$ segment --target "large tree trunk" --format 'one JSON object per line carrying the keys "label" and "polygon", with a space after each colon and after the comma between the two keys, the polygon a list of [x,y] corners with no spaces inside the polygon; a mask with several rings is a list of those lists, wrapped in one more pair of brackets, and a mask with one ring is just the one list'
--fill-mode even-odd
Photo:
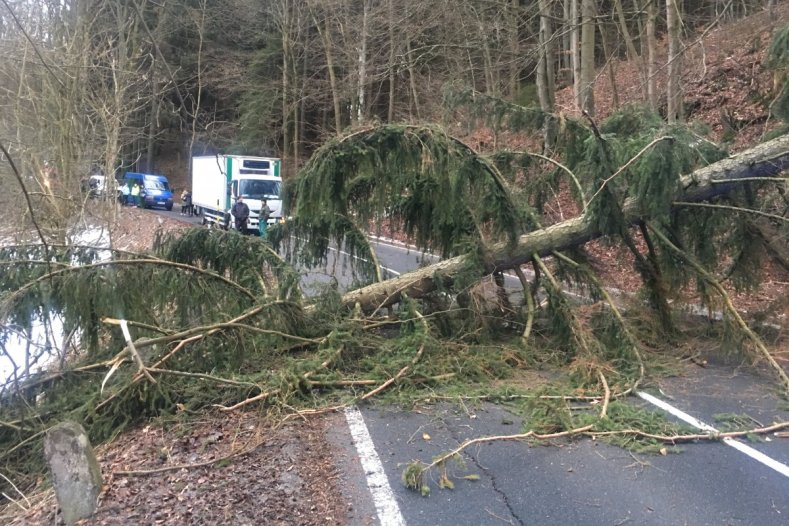
{"label": "large tree trunk", "polygon": [[568,25],[570,29],[571,62],[572,66],[573,91],[575,108],[580,111],[582,106],[581,101],[581,93],[582,89],[581,78],[580,34],[580,30],[578,22],[579,18],[578,3],[581,0],[570,0],[570,17]]}
{"label": "large tree trunk", "polygon": [[647,5],[646,38],[647,53],[646,81],[647,99],[650,106],[653,110],[657,109],[656,79],[655,78],[657,70],[656,63],[657,42],[656,35],[656,31],[657,9],[656,2],[650,1]]}
{"label": "large tree trunk", "polygon": [[366,117],[365,113],[366,107],[365,92],[367,87],[368,49],[368,33],[370,10],[370,5],[368,1],[364,1],[362,18],[361,41],[358,45],[357,51],[358,75],[357,95],[355,103],[356,109],[356,119],[357,123],[363,123]]}
{"label": "large tree trunk", "polygon": [[519,78],[520,74],[520,62],[515,58],[520,56],[519,13],[520,9],[519,0],[510,0],[510,11],[508,19],[510,24],[509,32],[510,42],[510,51],[511,57],[509,68],[509,79],[508,83],[509,87],[508,94],[511,100],[517,100],[517,96],[519,92],[520,82]]}
{"label": "large tree trunk", "polygon": [[[681,180],[682,191],[676,198],[683,201],[698,201],[729,192],[737,186],[739,182],[723,183],[719,181],[774,176],[789,168],[789,134],[783,136],[736,155],[695,171]],[[502,243],[490,247],[490,265],[486,272],[508,270],[526,263],[536,254],[544,256],[556,251],[579,245],[600,236],[600,232],[582,217],[577,217],[519,237],[515,247]],[[343,303],[350,307],[358,303],[364,311],[369,312],[399,302],[404,293],[412,298],[419,298],[436,289],[439,279],[443,280],[445,285],[452,284],[453,276],[463,268],[464,256],[458,256],[384,282],[374,284],[346,293],[343,298]],[[637,204],[629,200],[624,207],[625,218],[631,223],[639,220]]]}
{"label": "large tree trunk", "polygon": [[[551,22],[550,0],[539,0],[539,12],[540,16],[539,31],[539,60],[536,73],[536,80],[540,109],[547,114],[553,113],[555,103],[554,94],[555,90],[554,75],[553,30]],[[546,118],[543,130],[544,148],[552,151],[555,141],[554,119]]]}
{"label": "large tree trunk", "polygon": [[596,31],[595,8],[595,4],[594,0],[581,0],[581,31],[580,54],[580,76],[581,80],[580,91],[580,109],[594,117],[594,82],[596,74],[595,67],[595,35]]}
{"label": "large tree trunk", "polygon": [[680,19],[679,6],[676,0],[666,0],[666,19],[668,39],[667,118],[668,123],[673,123],[683,120],[681,80],[681,62]]}
{"label": "large tree trunk", "polygon": [[342,115],[338,81],[336,76],[333,49],[333,43],[331,39],[331,29],[329,25],[328,13],[323,21],[323,27],[321,27],[321,23],[315,16],[313,11],[313,19],[324,47],[326,66],[329,78],[330,89],[332,96],[335,123],[334,124],[336,134],[340,135],[342,131]]}
{"label": "large tree trunk", "polygon": [[[643,61],[641,56],[637,53],[632,36],[631,36],[622,4],[622,0],[615,0],[614,5],[623,39],[625,43],[628,57],[636,65],[641,82],[641,89],[643,94],[646,95],[646,91],[644,81],[646,75]],[[607,60],[609,58],[606,54]]]}
{"label": "large tree trunk", "polygon": [[388,18],[389,55],[388,63],[389,93],[387,116],[387,123],[394,122],[394,111],[396,87],[396,72],[395,51],[396,47],[395,42],[395,29],[394,0],[388,0],[387,12]]}

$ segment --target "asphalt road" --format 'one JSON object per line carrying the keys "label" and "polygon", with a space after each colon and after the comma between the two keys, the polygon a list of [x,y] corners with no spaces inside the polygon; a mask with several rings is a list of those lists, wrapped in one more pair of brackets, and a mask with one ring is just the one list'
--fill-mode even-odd
{"label": "asphalt road", "polygon": [[[429,463],[434,456],[450,451],[469,438],[520,433],[522,422],[503,407],[487,404],[460,409],[455,406],[428,406],[409,412],[363,406],[338,416],[329,437],[337,447],[343,490],[354,505],[349,517],[354,525],[625,525],[789,525],[789,439],[769,435],[761,442],[702,442],[682,445],[682,452],[659,456],[635,454],[589,439],[535,446],[519,442],[498,441],[469,448],[462,455],[464,463],[449,466],[455,489],[439,489],[437,471],[429,482],[432,491],[427,498],[405,488],[400,481],[403,468],[414,459]],[[746,367],[714,362],[690,376],[664,379],[645,388],[644,398],[632,397],[629,402],[674,418],[690,419],[698,427],[715,424],[715,415],[725,413],[748,414],[756,425],[789,420],[789,405],[780,401],[771,378]],[[435,259],[393,244],[376,242],[377,256],[389,277],[406,272]],[[342,254],[331,254],[326,269],[315,269],[304,276],[308,285],[331,280],[332,270],[341,288],[352,282]],[[178,218],[178,212],[158,212]],[[466,475],[478,476],[478,480],[464,479]],[[667,403],[662,410],[654,403]]]}

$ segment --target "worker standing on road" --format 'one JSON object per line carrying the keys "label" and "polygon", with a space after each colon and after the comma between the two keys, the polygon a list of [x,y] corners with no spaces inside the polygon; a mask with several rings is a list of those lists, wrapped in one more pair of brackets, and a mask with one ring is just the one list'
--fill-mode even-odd
{"label": "worker standing on road", "polygon": [[271,208],[267,204],[266,199],[262,199],[262,203],[261,209],[259,215],[259,233],[261,238],[265,239],[267,231],[267,224],[272,212]]}
{"label": "worker standing on road", "polygon": [[181,195],[181,199],[182,203],[181,208],[181,215],[186,215],[191,216],[193,215],[192,198],[192,194],[188,189],[184,189]]}
{"label": "worker standing on road", "polygon": [[250,211],[247,205],[243,201],[242,197],[240,195],[231,210],[231,214],[235,220],[235,227],[239,232],[244,233],[246,230]]}
{"label": "worker standing on road", "polygon": [[140,192],[140,188],[139,184],[135,182],[131,188],[131,192],[132,200],[136,206],[141,207]]}

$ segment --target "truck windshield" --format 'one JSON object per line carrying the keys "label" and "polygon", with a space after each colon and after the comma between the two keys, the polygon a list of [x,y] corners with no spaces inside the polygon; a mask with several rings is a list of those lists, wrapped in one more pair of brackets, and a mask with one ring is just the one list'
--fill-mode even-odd
{"label": "truck windshield", "polygon": [[242,197],[255,199],[268,198],[273,198],[278,199],[280,191],[280,181],[264,180],[239,180],[239,192]]}

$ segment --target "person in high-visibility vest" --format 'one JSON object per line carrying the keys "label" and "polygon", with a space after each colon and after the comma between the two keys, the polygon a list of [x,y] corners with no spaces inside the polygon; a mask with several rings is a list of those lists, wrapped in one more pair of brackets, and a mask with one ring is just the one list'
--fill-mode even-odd
{"label": "person in high-visibility vest", "polygon": [[262,199],[262,206],[259,215],[259,234],[261,238],[265,239],[267,231],[267,224],[272,212],[271,208],[267,204],[266,199]]}
{"label": "person in high-visibility vest", "polygon": [[140,198],[140,188],[139,184],[135,182],[132,187],[131,190],[131,195],[134,202],[138,207],[142,206]]}

